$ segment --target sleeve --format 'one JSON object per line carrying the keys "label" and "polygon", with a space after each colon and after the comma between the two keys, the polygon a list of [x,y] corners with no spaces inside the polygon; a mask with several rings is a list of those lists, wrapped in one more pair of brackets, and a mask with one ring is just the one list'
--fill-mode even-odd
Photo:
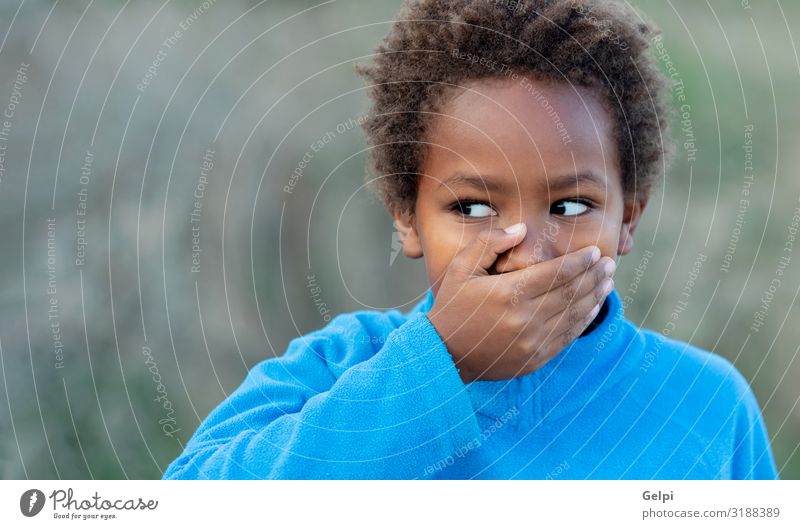
{"label": "sleeve", "polygon": [[744,386],[742,390],[742,402],[737,416],[736,439],[732,461],[732,479],[779,479],[778,473],[771,448],[769,436],[756,398],[751,388],[742,376]]}
{"label": "sleeve", "polygon": [[293,340],[282,357],[262,361],[249,372],[244,382],[204,420],[179,457],[169,465],[162,479],[321,479],[406,479],[425,477],[425,469],[449,456],[481,434],[470,398],[450,355],[434,327],[423,313],[415,313],[387,336],[384,345],[370,357],[343,370],[335,370],[337,360],[358,353],[356,340],[332,332],[307,335]]}

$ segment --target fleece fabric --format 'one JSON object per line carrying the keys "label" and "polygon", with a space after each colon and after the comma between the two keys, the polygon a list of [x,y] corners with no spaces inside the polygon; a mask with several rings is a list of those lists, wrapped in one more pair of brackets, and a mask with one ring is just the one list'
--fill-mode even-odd
{"label": "fleece fabric", "polygon": [[625,318],[621,298],[615,289],[608,295],[592,329],[575,340],[535,373],[511,379],[463,383],[448,349],[426,315],[435,300],[430,290],[411,311],[359,311],[336,316],[323,328],[292,340],[283,356],[262,361],[251,369],[242,384],[203,420],[180,456],[168,466],[163,479],[473,479],[773,479],[779,477],[759,406],[745,378],[726,358],[635,325]]}

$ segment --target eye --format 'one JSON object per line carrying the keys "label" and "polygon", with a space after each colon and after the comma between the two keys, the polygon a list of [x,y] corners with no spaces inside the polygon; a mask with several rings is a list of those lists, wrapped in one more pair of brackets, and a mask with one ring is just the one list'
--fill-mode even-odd
{"label": "eye", "polygon": [[582,200],[569,199],[557,201],[552,207],[551,213],[562,216],[576,216],[580,215],[588,210],[591,204]]}
{"label": "eye", "polygon": [[475,218],[481,218],[498,215],[489,204],[485,202],[474,200],[462,200],[454,203],[450,208],[463,216]]}

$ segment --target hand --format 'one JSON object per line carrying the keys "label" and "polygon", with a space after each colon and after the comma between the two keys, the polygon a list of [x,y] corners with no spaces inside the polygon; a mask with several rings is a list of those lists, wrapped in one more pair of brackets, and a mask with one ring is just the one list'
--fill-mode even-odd
{"label": "hand", "polygon": [[511,272],[490,275],[488,271],[499,256],[522,241],[525,235],[525,225],[520,223],[518,232],[510,233],[502,229],[485,230],[453,259],[444,275],[428,317],[442,339],[460,372],[463,381],[508,379],[531,373],[553,358],[581,333],[596,316],[603,301],[613,287],[614,260],[609,257],[601,258],[599,248],[591,246]]}

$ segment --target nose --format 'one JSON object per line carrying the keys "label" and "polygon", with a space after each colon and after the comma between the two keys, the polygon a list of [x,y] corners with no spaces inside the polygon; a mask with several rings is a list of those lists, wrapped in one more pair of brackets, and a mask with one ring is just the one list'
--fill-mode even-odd
{"label": "nose", "polygon": [[536,223],[526,220],[527,232],[525,238],[517,245],[499,256],[494,264],[493,269],[494,273],[503,273],[518,270],[540,262],[550,260],[560,255],[557,248],[557,237],[559,225],[551,221]]}

